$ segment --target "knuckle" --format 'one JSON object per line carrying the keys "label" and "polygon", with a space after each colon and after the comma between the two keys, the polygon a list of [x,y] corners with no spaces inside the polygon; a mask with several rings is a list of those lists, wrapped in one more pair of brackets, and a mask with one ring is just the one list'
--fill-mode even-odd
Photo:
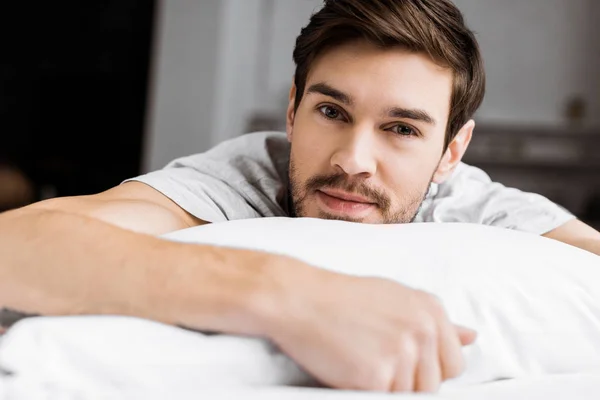
{"label": "knuckle", "polygon": [[377,363],[371,364],[367,367],[366,365],[357,368],[352,378],[354,389],[364,391],[388,391],[391,384],[391,372],[384,362]]}
{"label": "knuckle", "polygon": [[429,293],[421,291],[419,295],[422,302],[427,309],[430,313],[432,315],[436,318],[445,318],[446,312],[442,302],[440,298]]}
{"label": "knuckle", "polygon": [[405,363],[415,362],[418,358],[419,353],[418,349],[418,345],[413,335],[401,335],[394,343],[394,354],[396,358],[401,360]]}
{"label": "knuckle", "polygon": [[430,318],[422,318],[418,326],[414,328],[413,332],[413,336],[415,340],[419,345],[424,346],[430,346],[436,343],[438,339],[438,335],[437,326],[434,320]]}
{"label": "knuckle", "polygon": [[445,372],[444,377],[446,379],[451,379],[455,378],[459,376],[464,372],[465,368],[465,365],[464,360],[461,356],[456,358],[448,367]]}

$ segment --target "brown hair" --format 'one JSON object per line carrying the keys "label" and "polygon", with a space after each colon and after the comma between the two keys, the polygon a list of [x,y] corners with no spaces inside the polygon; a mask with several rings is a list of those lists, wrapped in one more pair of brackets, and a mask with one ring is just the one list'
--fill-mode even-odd
{"label": "brown hair", "polygon": [[472,31],[467,28],[460,10],[449,0],[324,0],[324,6],[312,16],[307,26],[303,28],[297,38],[293,56],[296,67],[294,80],[297,90],[295,100],[296,110],[302,98],[308,74],[314,59],[328,49],[358,39],[364,39],[382,48],[400,47],[415,52],[426,54],[439,65],[449,68],[453,71],[454,76],[449,119],[446,132],[445,147],[450,143],[464,124],[471,118],[482,102],[485,91],[485,73],[479,47]]}

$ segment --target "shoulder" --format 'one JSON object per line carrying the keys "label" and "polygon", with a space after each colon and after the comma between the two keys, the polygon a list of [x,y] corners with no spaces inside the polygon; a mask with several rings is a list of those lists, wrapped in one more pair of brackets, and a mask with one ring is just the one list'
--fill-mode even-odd
{"label": "shoulder", "polygon": [[193,215],[209,222],[265,216],[280,215],[282,211],[277,199],[287,178],[287,165],[289,161],[289,147],[285,133],[279,132],[254,132],[224,141],[207,151],[178,158],[170,162],[162,169],[130,179],[143,182],[157,189]]}
{"label": "shoulder", "polygon": [[421,221],[428,222],[461,222],[482,224],[542,234],[559,226],[574,218],[568,211],[541,195],[524,191],[506,186],[498,182],[493,181],[487,173],[477,167],[461,163],[450,178],[445,182],[438,185],[432,185],[432,189],[424,202],[419,216]]}

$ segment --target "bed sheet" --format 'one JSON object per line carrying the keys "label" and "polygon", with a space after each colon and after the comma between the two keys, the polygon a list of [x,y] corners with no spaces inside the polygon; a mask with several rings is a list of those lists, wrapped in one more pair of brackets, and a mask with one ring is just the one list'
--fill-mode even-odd
{"label": "bed sheet", "polygon": [[560,400],[564,399],[597,400],[600,395],[600,371],[587,373],[544,376],[500,381],[468,387],[452,388],[436,394],[389,394],[292,387],[247,387],[225,388],[188,387],[166,388],[162,390],[106,391],[77,391],[46,384],[42,386],[16,377],[5,377],[0,380],[0,399],[23,399],[32,400],[45,399],[76,400],[115,399],[144,399],[149,400],[170,398],[184,400],[228,400],[232,399],[249,400],[374,400],[382,399],[417,400]]}

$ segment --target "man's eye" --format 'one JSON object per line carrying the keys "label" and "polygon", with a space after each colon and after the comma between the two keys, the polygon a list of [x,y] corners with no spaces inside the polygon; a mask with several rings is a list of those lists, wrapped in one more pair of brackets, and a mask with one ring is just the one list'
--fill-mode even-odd
{"label": "man's eye", "polygon": [[326,118],[334,120],[340,119],[341,115],[340,111],[335,108],[331,106],[323,106],[319,108],[319,110]]}
{"label": "man's eye", "polygon": [[404,125],[394,125],[390,130],[395,133],[401,136],[415,136],[417,135],[416,131],[412,128],[408,126]]}

